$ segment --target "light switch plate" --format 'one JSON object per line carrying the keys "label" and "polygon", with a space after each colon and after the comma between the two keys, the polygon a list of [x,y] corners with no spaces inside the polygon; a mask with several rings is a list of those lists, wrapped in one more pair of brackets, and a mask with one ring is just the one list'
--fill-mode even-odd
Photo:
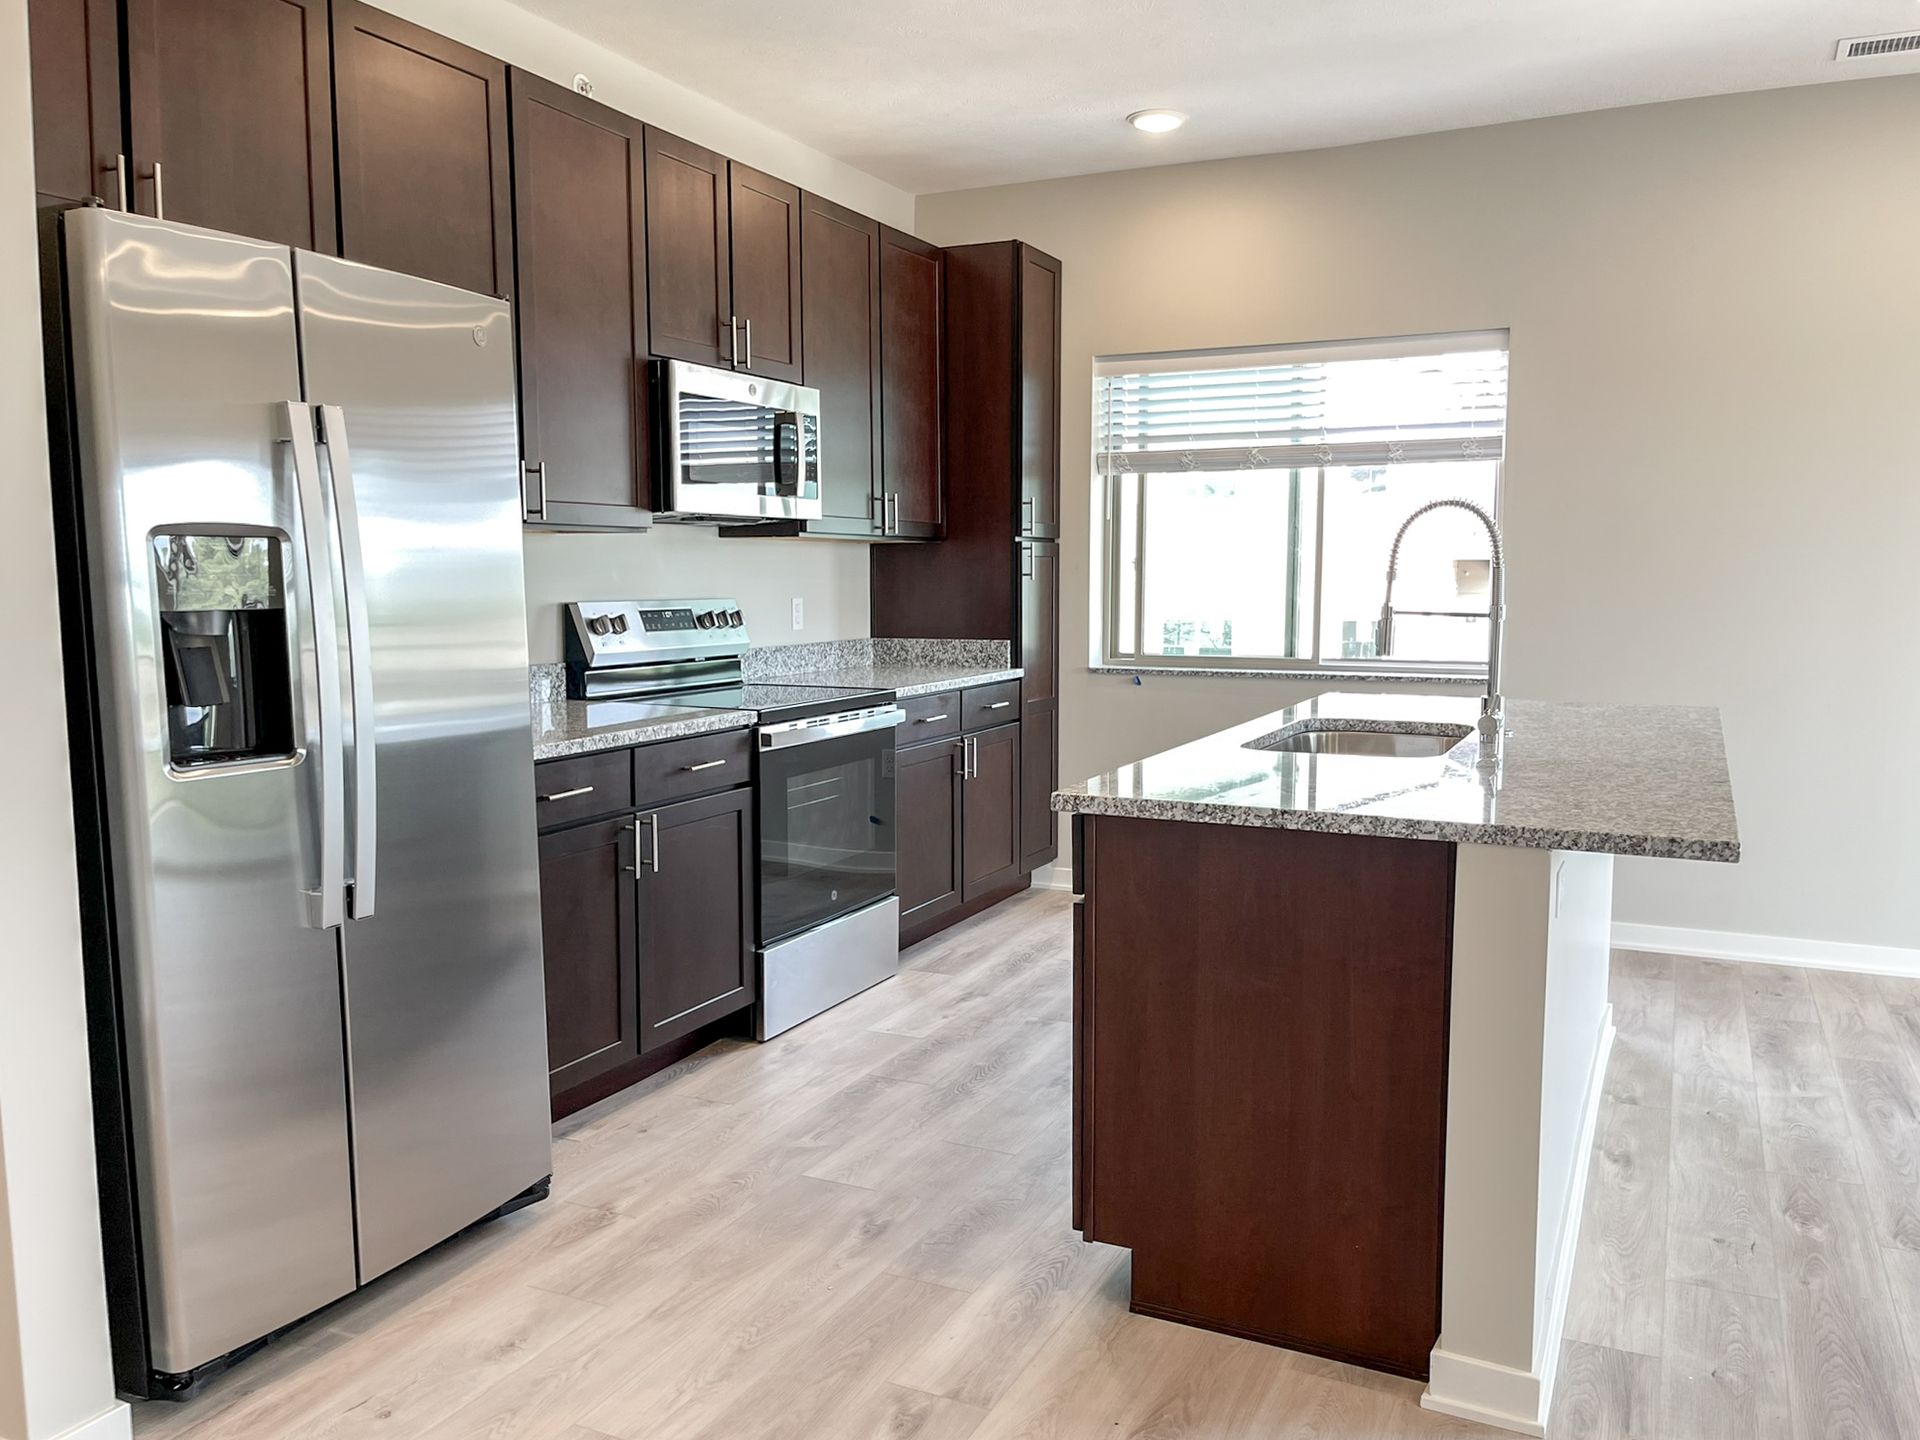
{"label": "light switch plate", "polygon": [[791,601],[791,628],[795,631],[801,631],[804,627],[804,599],[800,597],[793,597]]}

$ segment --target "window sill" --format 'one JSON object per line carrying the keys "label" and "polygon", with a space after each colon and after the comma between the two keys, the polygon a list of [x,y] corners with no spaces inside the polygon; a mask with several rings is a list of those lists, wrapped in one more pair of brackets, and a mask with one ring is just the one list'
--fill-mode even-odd
{"label": "window sill", "polygon": [[1138,677],[1191,677],[1313,681],[1484,689],[1488,678],[1483,674],[1375,671],[1324,667],[1263,668],[1188,666],[1130,666],[1115,664],[1096,664],[1088,667],[1089,673]]}

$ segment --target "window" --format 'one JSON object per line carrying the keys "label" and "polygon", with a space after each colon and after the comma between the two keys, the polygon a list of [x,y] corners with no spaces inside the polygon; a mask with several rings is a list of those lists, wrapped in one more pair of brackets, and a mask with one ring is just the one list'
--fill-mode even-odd
{"label": "window", "polygon": [[1382,673],[1484,673],[1491,553],[1483,526],[1463,510],[1438,510],[1408,531],[1399,556],[1392,655],[1377,654],[1377,635],[1394,535],[1419,506],[1443,498],[1467,498],[1497,517],[1505,427],[1507,358],[1505,334],[1473,334],[1262,351],[1201,352],[1102,359],[1096,387],[1096,465],[1107,493],[1105,661],[1128,666],[1377,670]]}

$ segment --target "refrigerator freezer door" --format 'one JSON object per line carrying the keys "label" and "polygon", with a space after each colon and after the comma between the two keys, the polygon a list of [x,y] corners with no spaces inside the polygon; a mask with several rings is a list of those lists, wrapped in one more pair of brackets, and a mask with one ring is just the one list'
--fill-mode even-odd
{"label": "refrigerator freezer door", "polygon": [[289,251],[104,209],[80,209],[64,217],[88,554],[89,621],[96,641],[119,985],[151,1368],[182,1374],[330,1303],[356,1285],[337,930],[316,927],[307,896],[320,889],[322,727],[344,718],[340,696],[322,694],[312,595],[332,596],[325,542],[310,573],[289,417],[301,393]]}
{"label": "refrigerator freezer door", "polygon": [[[353,905],[343,933],[351,1104],[361,1275],[369,1280],[476,1220],[551,1172],[529,709],[513,347],[508,308],[499,300],[300,251],[294,256],[307,396],[326,418],[322,459],[338,517],[357,513],[359,555],[346,546],[342,634],[367,638],[347,662],[363,700],[351,733],[348,874],[377,873],[377,904],[369,916]],[[373,823],[364,829],[365,802],[356,763],[374,748]]]}

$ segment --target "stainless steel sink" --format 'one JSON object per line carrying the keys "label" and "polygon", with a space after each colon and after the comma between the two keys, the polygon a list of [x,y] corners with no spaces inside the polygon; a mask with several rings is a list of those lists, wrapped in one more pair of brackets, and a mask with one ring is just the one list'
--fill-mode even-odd
{"label": "stainless steel sink", "polygon": [[1336,726],[1309,726],[1284,735],[1251,742],[1249,747],[1278,752],[1431,758],[1445,754],[1473,732],[1469,727],[1450,727],[1449,733],[1437,734],[1340,728]]}

